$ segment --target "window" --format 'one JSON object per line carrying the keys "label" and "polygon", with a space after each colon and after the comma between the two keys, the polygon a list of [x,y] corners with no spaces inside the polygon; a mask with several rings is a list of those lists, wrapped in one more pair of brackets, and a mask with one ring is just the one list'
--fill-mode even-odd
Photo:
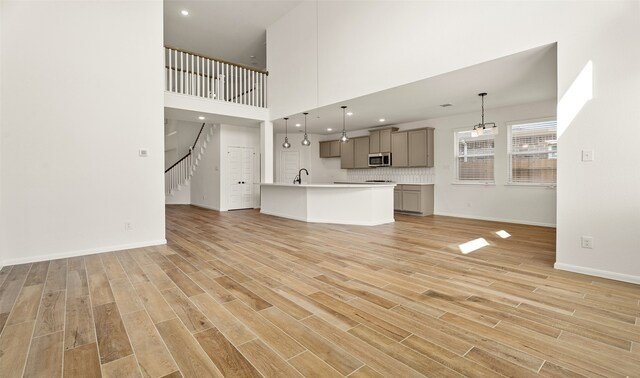
{"label": "window", "polygon": [[490,183],[494,183],[494,136],[491,130],[487,129],[482,135],[473,138],[471,130],[459,131],[455,132],[456,154],[456,178],[458,182],[469,182]]}
{"label": "window", "polygon": [[556,120],[546,120],[533,122],[511,124],[509,128],[509,144],[508,149],[510,157],[510,183],[519,184],[556,184],[557,160],[557,125]]}

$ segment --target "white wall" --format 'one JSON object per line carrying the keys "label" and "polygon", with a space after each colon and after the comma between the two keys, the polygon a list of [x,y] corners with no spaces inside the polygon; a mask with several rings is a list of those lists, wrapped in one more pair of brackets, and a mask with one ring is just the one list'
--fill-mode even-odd
{"label": "white wall", "polygon": [[[323,106],[429,77],[550,43],[558,42],[558,110],[559,128],[565,132],[559,138],[559,161],[557,203],[557,267],[640,283],[640,234],[634,230],[640,222],[640,180],[634,148],[620,148],[624,140],[635,140],[640,136],[637,121],[640,117],[640,109],[635,102],[640,96],[640,2],[630,0],[610,2],[516,1],[355,2],[347,1],[320,2],[320,94],[319,105]],[[267,66],[270,73],[269,97],[272,120],[316,107],[315,27],[315,3],[303,2],[267,29]],[[593,67],[593,98],[573,117],[576,99],[568,89],[589,61]],[[596,162],[583,163],[580,159],[582,149],[595,149]],[[594,250],[580,248],[580,235],[594,236]]]}
{"label": "white wall", "polygon": [[178,189],[174,190],[173,194],[167,195],[165,197],[165,204],[170,205],[184,205],[191,204],[191,180],[184,185],[180,185]]}
{"label": "white wall", "polygon": [[189,152],[189,148],[193,145],[203,123],[190,122],[174,120],[168,120],[164,127],[165,137],[165,142],[164,146],[165,154],[165,169],[168,168]]}
{"label": "white wall", "polygon": [[282,151],[298,151],[300,158],[300,168],[306,168],[309,172],[309,176],[303,174],[303,183],[329,183],[346,180],[346,170],[340,170],[340,158],[319,158],[319,141],[335,139],[330,135],[307,134],[312,144],[308,147],[300,145],[303,138],[303,134],[295,130],[289,134],[289,141],[292,146],[288,149],[284,149],[281,144],[284,142],[285,134],[276,134],[274,137],[274,170],[275,182],[284,182],[281,171]]}
{"label": "white wall", "polygon": [[252,183],[254,191],[254,206],[259,206],[260,172],[260,129],[256,127],[246,127],[226,124],[214,125],[213,136],[207,147],[191,181],[191,204],[219,211],[228,211],[229,175],[229,164],[227,155],[229,147],[249,147],[254,149],[254,182]]}
{"label": "white wall", "polygon": [[497,124],[500,132],[495,138],[495,147],[494,166],[495,186],[452,184],[455,180],[454,129],[468,129],[479,121],[479,112],[455,116],[432,119],[404,127],[430,126],[435,128],[435,214],[549,226],[556,226],[556,190],[546,187],[518,186],[508,185],[509,173],[509,159],[507,154],[508,136],[506,122],[555,117],[556,107],[555,100],[502,108],[486,110],[486,120]]}
{"label": "white wall", "polygon": [[[2,187],[2,175],[1,171],[2,167],[2,149],[3,151],[2,142],[3,129],[2,125],[3,121],[2,110],[2,95],[3,89],[2,60],[1,56],[2,52],[3,30],[3,3],[4,2],[0,1],[0,240],[5,240],[4,232],[5,228],[4,221],[4,217],[1,215],[4,214],[3,204]],[[3,248],[1,241],[0,243],[0,268],[4,265],[3,261],[5,260],[5,252]]]}
{"label": "white wall", "polygon": [[[0,248],[4,264],[9,264],[153,244],[164,243],[163,142],[163,109],[162,2],[86,2],[66,1],[46,2],[2,1],[1,84],[2,88],[1,193],[3,229]],[[150,157],[138,157],[138,148],[149,148]],[[124,222],[132,222],[133,230],[125,231]]]}
{"label": "white wall", "polygon": [[221,132],[220,125],[213,125],[213,134],[191,179],[190,184],[190,198],[191,204],[215,210],[220,210],[220,168],[221,146]]}

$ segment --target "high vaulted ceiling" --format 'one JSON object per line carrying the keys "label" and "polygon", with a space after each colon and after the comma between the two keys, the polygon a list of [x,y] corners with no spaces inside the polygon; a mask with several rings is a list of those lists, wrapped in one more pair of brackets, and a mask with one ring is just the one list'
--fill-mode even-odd
{"label": "high vaulted ceiling", "polygon": [[[357,130],[434,118],[477,112],[479,118],[481,101],[477,93],[486,92],[485,109],[489,109],[555,99],[557,98],[557,51],[555,43],[493,60],[419,81],[320,108],[319,112],[315,109],[309,109],[307,128],[310,133],[323,134],[332,134],[342,129],[342,111],[339,106],[346,105],[353,115],[346,119],[347,131]],[[302,123],[304,118],[302,114],[289,115],[289,126]],[[274,129],[278,132],[284,132],[284,120],[274,120]],[[448,103],[453,105],[449,107],[439,106]],[[332,128],[333,132],[328,132],[326,128]],[[382,117],[385,121],[379,122]]]}
{"label": "high vaulted ceiling", "polygon": [[[165,45],[183,50],[218,59],[259,69],[266,69],[266,28],[300,3],[300,0],[264,0],[258,1],[230,0],[164,0],[164,39]],[[190,13],[186,16],[181,14],[182,9]]]}

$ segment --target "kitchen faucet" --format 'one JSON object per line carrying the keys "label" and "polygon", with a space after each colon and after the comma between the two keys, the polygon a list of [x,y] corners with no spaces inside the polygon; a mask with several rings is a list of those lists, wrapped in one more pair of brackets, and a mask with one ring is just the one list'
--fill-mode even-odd
{"label": "kitchen faucet", "polygon": [[307,169],[305,168],[303,168],[299,170],[298,175],[294,178],[293,183],[294,184],[301,184],[301,172],[304,171],[305,171],[308,177],[309,173]]}

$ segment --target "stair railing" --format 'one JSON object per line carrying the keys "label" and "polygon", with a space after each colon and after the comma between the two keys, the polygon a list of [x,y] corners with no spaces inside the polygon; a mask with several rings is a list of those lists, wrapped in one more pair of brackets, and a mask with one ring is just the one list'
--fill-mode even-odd
{"label": "stair railing", "polygon": [[205,126],[204,122],[192,146],[189,147],[189,152],[175,163],[165,170],[165,194],[170,194],[181,185],[184,185],[190,178],[195,167],[194,165],[195,161],[194,156],[194,152]]}
{"label": "stair railing", "polygon": [[267,107],[267,82],[268,72],[249,67],[195,54],[170,47],[165,47],[165,90],[172,93],[182,94],[215,100],[265,108]]}

